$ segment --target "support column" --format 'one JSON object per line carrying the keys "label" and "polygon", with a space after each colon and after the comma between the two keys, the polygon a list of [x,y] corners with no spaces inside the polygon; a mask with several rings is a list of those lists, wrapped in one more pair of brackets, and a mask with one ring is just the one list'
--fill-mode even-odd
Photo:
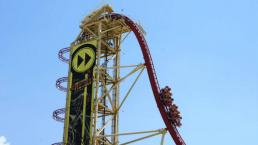
{"label": "support column", "polygon": [[[113,61],[114,70],[113,75],[113,77],[117,83],[120,78],[120,67],[116,67],[119,66],[120,66],[120,45],[121,35],[118,36],[114,38],[116,56]],[[115,110],[117,110],[119,106],[120,88],[120,84],[118,84],[114,87],[113,91],[113,95],[112,97]],[[119,123],[118,121],[119,119],[119,111],[116,111],[114,115],[114,117],[112,121],[112,134],[117,134],[119,129],[118,127]],[[113,145],[118,145],[118,136],[113,136],[111,141]]]}
{"label": "support column", "polygon": [[101,35],[102,27],[102,23],[100,22],[98,26],[98,45],[96,57],[96,69],[94,73],[95,73],[95,79],[96,77],[95,86],[95,91],[94,106],[95,110],[94,108],[94,121],[93,126],[94,130],[93,135],[93,139],[92,143],[93,145],[97,145],[97,127],[98,111],[98,103],[99,99],[98,101],[99,86],[99,82],[100,78],[99,80],[100,68],[99,70],[100,64],[101,47]]}

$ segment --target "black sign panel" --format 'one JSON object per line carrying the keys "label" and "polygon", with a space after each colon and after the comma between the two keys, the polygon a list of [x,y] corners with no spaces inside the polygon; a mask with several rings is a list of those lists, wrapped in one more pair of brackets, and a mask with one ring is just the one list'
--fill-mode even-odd
{"label": "black sign panel", "polygon": [[96,46],[91,43],[85,43],[74,47],[71,55],[70,70],[69,74],[70,74],[68,83],[70,87],[68,93],[67,113],[66,113],[64,141],[67,145],[90,145],[92,133],[92,116],[94,92],[93,91],[93,69],[95,65],[95,60],[96,56],[95,54],[96,50]]}

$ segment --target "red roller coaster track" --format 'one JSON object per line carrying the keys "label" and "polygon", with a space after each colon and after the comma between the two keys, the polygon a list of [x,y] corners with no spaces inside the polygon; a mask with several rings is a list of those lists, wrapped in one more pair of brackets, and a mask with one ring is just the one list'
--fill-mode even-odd
{"label": "red roller coaster track", "polygon": [[[134,33],[136,37],[141,48],[141,49],[147,70],[148,75],[152,89],[156,102],[158,108],[166,126],[171,136],[177,145],[186,145],[184,141],[178,131],[175,124],[171,122],[171,120],[169,117],[168,112],[166,107],[162,101],[162,94],[158,81],[154,66],[150,52],[146,41],[141,31],[138,27],[131,19],[126,16],[119,14],[115,13],[111,13],[104,16],[99,19],[103,19],[104,17],[108,17],[112,19],[123,19],[125,23]],[[53,114],[54,119],[58,121],[63,121],[63,118],[59,116],[60,114],[64,113],[65,109],[57,109]],[[59,59],[60,59],[65,62],[67,62],[70,60],[63,56],[64,53],[69,52],[69,48],[65,48],[59,51]],[[57,80],[56,84],[57,88],[63,91],[67,89],[63,87],[62,88],[61,83],[67,81],[67,78],[61,78]],[[59,144],[61,143],[56,143]]]}
{"label": "red roller coaster track", "polygon": [[125,22],[134,33],[136,37],[141,48],[142,53],[144,58],[150,82],[155,99],[160,112],[163,119],[169,132],[177,145],[185,145],[185,143],[178,131],[175,125],[173,125],[169,119],[166,111],[162,103],[160,93],[160,89],[157,77],[153,63],[152,58],[150,53],[149,48],[145,39],[142,33],[135,23],[129,18],[126,16],[120,14],[114,13],[113,13],[109,15],[112,19],[123,19]]}

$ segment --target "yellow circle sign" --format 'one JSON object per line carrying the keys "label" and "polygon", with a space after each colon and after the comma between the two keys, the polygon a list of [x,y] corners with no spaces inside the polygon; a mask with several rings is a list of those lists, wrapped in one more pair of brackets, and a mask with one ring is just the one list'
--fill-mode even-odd
{"label": "yellow circle sign", "polygon": [[72,61],[72,66],[74,70],[75,71],[81,73],[86,71],[91,68],[95,61],[95,53],[93,49],[89,47],[83,47],[85,48],[81,48],[79,51],[78,50],[75,54]]}

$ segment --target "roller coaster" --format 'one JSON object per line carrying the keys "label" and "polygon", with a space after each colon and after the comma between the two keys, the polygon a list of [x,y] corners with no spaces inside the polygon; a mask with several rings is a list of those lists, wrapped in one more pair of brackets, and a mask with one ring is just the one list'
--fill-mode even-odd
{"label": "roller coaster", "polygon": [[[181,116],[177,106],[172,97],[171,89],[167,86],[161,89],[157,77],[150,51],[144,36],[144,32],[143,28],[128,17],[122,14],[114,13],[112,8],[108,5],[104,5],[103,7],[93,12],[89,15],[85,17],[80,26],[81,32],[71,46],[60,50],[58,54],[59,59],[64,62],[69,64],[69,72],[68,77],[59,78],[56,82],[56,88],[67,93],[66,108],[59,109],[53,112],[53,118],[57,121],[64,122],[64,126],[63,142],[55,143],[51,145],[125,145],[137,142],[154,136],[161,135],[161,145],[163,145],[165,134],[169,132],[176,145],[186,145],[177,128],[181,126]],[[144,70],[147,70],[148,77],[155,100],[159,111],[166,127],[157,130],[143,131],[121,133],[119,130],[119,113],[121,109]],[[144,63],[131,65],[121,65],[121,42],[132,32],[133,32],[139,44],[142,54]],[[120,91],[121,87],[121,83],[137,72],[138,74],[132,84],[126,92],[124,97],[121,97]],[[124,136],[131,136],[136,134],[141,134],[146,135],[137,139],[133,138],[121,144],[119,139]],[[121,69],[132,68],[125,76],[121,76]],[[69,57],[65,57],[65,54],[70,54]],[[67,83],[67,87],[64,87],[64,83]],[[73,104],[74,100],[78,103]]]}

